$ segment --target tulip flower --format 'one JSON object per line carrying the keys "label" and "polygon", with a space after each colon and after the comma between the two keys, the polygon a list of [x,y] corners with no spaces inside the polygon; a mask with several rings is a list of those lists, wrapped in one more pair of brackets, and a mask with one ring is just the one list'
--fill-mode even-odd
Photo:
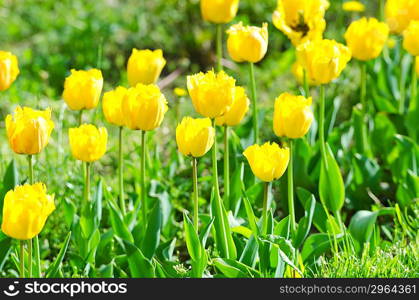
{"label": "tulip flower", "polygon": [[223,71],[216,73],[213,70],[206,73],[200,73],[193,75],[187,77],[187,85],[188,91],[195,109],[200,115],[213,119],[224,115],[230,108],[233,103],[235,94],[235,79],[229,76]]}
{"label": "tulip flower", "polygon": [[63,95],[64,100],[71,110],[78,110],[91,109],[95,108],[98,104],[100,97],[103,85],[103,79],[101,71],[97,69],[91,69],[87,71],[81,70],[77,70],[71,69],[71,75],[65,79]]}
{"label": "tulip flower", "polygon": [[372,155],[367,138],[367,129],[365,125],[367,122],[366,88],[367,82],[366,61],[374,59],[380,55],[387,41],[389,32],[389,28],[387,24],[379,21],[374,18],[362,18],[351,23],[345,34],[345,39],[353,57],[361,61],[361,67],[360,71],[361,75],[360,101],[362,105],[362,113],[364,121],[363,123],[361,143],[359,146],[359,152],[364,153],[368,156]]}
{"label": "tulip flower", "polygon": [[9,52],[4,51],[0,51],[0,91],[3,91],[9,88],[11,85],[16,79],[20,72],[18,66],[18,60],[16,56]]}
{"label": "tulip flower", "polygon": [[35,254],[39,260],[39,244],[37,244],[37,236],[43,228],[48,217],[55,209],[54,200],[54,196],[47,194],[45,185],[41,183],[36,184],[26,184],[22,186],[18,186],[6,193],[3,206],[3,213],[1,229],[3,233],[12,238],[20,240],[20,274],[21,278],[25,277],[24,258],[24,244],[27,240],[28,248],[28,268],[29,278],[32,274],[32,243],[31,239],[35,237]]}
{"label": "tulip flower", "polygon": [[347,45],[351,51],[354,58],[363,61],[367,61],[378,57],[381,53],[387,41],[389,33],[389,28],[387,24],[383,22],[379,22],[376,18],[365,18],[365,17],[351,23],[345,34],[345,38]]}
{"label": "tulip flower", "polygon": [[273,24],[287,36],[295,46],[296,46],[307,41],[321,39],[326,26],[324,18],[325,13],[330,3],[326,0],[301,0],[297,1],[293,0],[277,0],[277,7],[273,15]]}
{"label": "tulip flower", "polygon": [[51,119],[51,109],[47,109],[44,111],[34,110],[28,107],[17,107],[15,110],[13,115],[7,115],[6,120],[6,130],[10,146],[15,153],[20,154],[32,155],[40,153],[45,148],[49,141],[54,125]]}
{"label": "tulip flower", "polygon": [[89,124],[84,124],[77,128],[69,128],[69,139],[72,155],[78,160],[90,163],[98,160],[105,154],[107,145],[107,140],[108,136],[106,128],[102,127],[98,128],[93,125]]}
{"label": "tulip flower", "polygon": [[115,125],[119,127],[119,142],[118,146],[119,152],[118,159],[119,163],[118,172],[120,206],[123,216],[126,212],[124,201],[124,192],[123,169],[123,127],[125,124],[125,116],[122,110],[122,104],[126,94],[127,94],[127,88],[120,86],[113,90],[105,93],[103,97],[103,112],[105,117],[108,122]]}
{"label": "tulip flower", "polygon": [[222,24],[229,23],[236,15],[238,10],[239,4],[239,0],[201,0],[200,3],[201,12],[203,19],[212,23],[218,24]]}
{"label": "tulip flower", "polygon": [[198,190],[197,167],[197,158],[204,156],[211,148],[213,146],[215,138],[215,131],[211,124],[211,120],[209,118],[199,119],[194,119],[190,117],[184,117],[176,129],[176,139],[179,151],[186,156],[192,156],[193,174],[193,184],[194,192],[193,190],[194,204],[194,226],[197,233],[199,224],[198,215]]}
{"label": "tulip flower", "polygon": [[288,205],[290,213],[290,223],[291,231],[294,232],[295,228],[294,202],[293,185],[293,139],[300,138],[304,136],[309,130],[312,122],[314,118],[313,113],[310,108],[312,101],[311,96],[309,99],[302,96],[297,96],[287,93],[282,93],[275,101],[273,126],[275,134],[279,137],[285,137],[289,138],[289,149],[290,157],[288,169]]}
{"label": "tulip flower", "polygon": [[129,88],[122,102],[122,111],[125,117],[127,127],[133,130],[141,130],[141,148],[140,171],[141,198],[142,204],[142,214],[144,225],[147,221],[147,207],[145,178],[146,146],[146,132],[153,130],[160,126],[168,109],[166,98],[161,92],[158,86],[154,84],[145,85],[140,83],[133,87]]}
{"label": "tulip flower", "polygon": [[305,43],[297,47],[297,56],[301,64],[307,73],[308,79],[317,85],[326,84],[337,78],[346,66],[351,58],[351,52],[349,48],[333,40],[319,40]]}
{"label": "tulip flower", "polygon": [[361,12],[365,11],[365,5],[362,3],[358,1],[347,1],[342,4],[342,8],[344,11],[353,12]]}
{"label": "tulip flower", "polygon": [[390,31],[393,33],[401,34],[408,26],[412,20],[419,20],[419,1],[415,0],[387,0],[385,6],[385,13],[386,21],[390,28]]}
{"label": "tulip flower", "polygon": [[257,104],[256,85],[254,71],[254,63],[261,61],[267,52],[268,44],[268,34],[267,23],[264,23],[262,27],[249,26],[245,26],[241,23],[231,26],[229,30],[227,31],[228,35],[227,45],[228,51],[233,60],[237,62],[248,62],[250,75],[253,116],[253,131],[255,144],[257,143],[259,136],[258,117]]}
{"label": "tulip flower", "polygon": [[127,69],[128,80],[131,86],[133,87],[140,83],[143,84],[152,84],[156,83],[163,69],[166,64],[166,60],[164,59],[162,50],[160,49],[152,51],[148,49],[144,50],[138,50],[134,48],[131,55],[128,60]]}
{"label": "tulip flower", "polygon": [[281,148],[278,144],[268,142],[262,145],[262,146],[255,144],[247,148],[243,153],[247,160],[254,175],[261,180],[265,182],[265,186],[263,206],[262,216],[263,224],[262,234],[266,234],[267,226],[268,202],[268,197],[269,183],[281,177],[285,172],[289,163],[290,156],[290,152],[288,148]]}
{"label": "tulip flower", "polygon": [[[189,94],[192,100],[193,105],[196,111],[203,116],[211,119],[214,129],[214,136],[216,136],[216,128],[215,119],[227,113],[233,104],[236,92],[235,79],[229,76],[223,71],[216,73],[213,70],[206,73],[200,73],[193,75],[187,77],[187,86]],[[215,216],[215,226],[223,229],[218,231],[216,235],[216,241],[218,249],[223,257],[229,258],[236,255],[236,250],[228,240],[231,240],[230,228],[226,226],[223,214],[225,209],[221,200],[218,178],[217,155],[217,144],[215,140],[212,149],[212,157],[213,179],[215,208],[214,212]]]}

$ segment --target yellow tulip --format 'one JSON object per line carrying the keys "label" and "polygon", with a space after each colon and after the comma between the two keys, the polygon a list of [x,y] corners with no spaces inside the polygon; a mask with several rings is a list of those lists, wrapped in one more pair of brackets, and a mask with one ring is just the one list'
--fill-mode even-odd
{"label": "yellow tulip", "polygon": [[189,117],[184,117],[181,122],[176,129],[176,139],[178,147],[180,152],[186,156],[201,157],[207,153],[210,150],[214,143],[215,135],[215,131],[211,124],[211,120],[208,118],[200,118],[196,119]]}
{"label": "yellow tulip", "polygon": [[277,7],[273,15],[273,22],[274,26],[283,32],[291,41],[294,45],[298,45],[309,40],[321,39],[326,26],[324,18],[325,13],[330,3],[326,0],[277,0]]}
{"label": "yellow tulip", "polygon": [[75,110],[91,109],[96,107],[99,101],[103,85],[103,79],[101,71],[97,69],[91,69],[87,71],[82,70],[80,71],[72,69],[71,71],[71,75],[66,78],[64,85],[63,97],[70,109]]}
{"label": "yellow tulip", "polygon": [[286,137],[294,139],[303,137],[308,131],[314,118],[313,113],[310,108],[312,101],[312,97],[306,98],[303,96],[297,96],[287,93],[283,93],[275,100],[274,115],[273,126],[275,134],[279,137]]}
{"label": "yellow tulip", "polygon": [[119,126],[124,126],[126,122],[125,121],[125,115],[123,114],[122,107],[123,100],[128,90],[124,87],[120,86],[113,90],[105,93],[103,97],[103,112],[106,119],[109,123]]}
{"label": "yellow tulip", "polygon": [[239,0],[201,0],[200,3],[201,13],[204,20],[217,24],[221,24],[230,22],[236,15],[238,10],[239,4]]}
{"label": "yellow tulip", "polygon": [[250,62],[254,63],[258,62],[263,59],[267,51],[268,47],[268,32],[267,23],[264,23],[262,27],[250,26],[243,26],[242,22],[231,26],[227,32],[228,33],[227,46],[229,54],[234,61],[239,62]]}
{"label": "yellow tulip", "polygon": [[2,225],[1,230],[8,236],[20,240],[27,240],[31,239],[40,233],[43,228],[48,217],[55,209],[54,200],[54,195],[48,195],[44,183],[37,183],[32,185],[26,184],[22,186],[18,186],[6,193],[4,200]]}
{"label": "yellow tulip", "polygon": [[134,130],[150,131],[160,126],[163,120],[164,116],[168,109],[166,98],[161,92],[158,86],[153,84],[147,85],[139,84],[134,87],[129,89],[128,90],[122,102],[122,111],[125,118],[126,126]]}
{"label": "yellow tulip", "polygon": [[328,40],[318,40],[304,43],[297,47],[297,55],[298,59],[306,71],[309,80],[310,80],[316,85],[325,84],[330,82],[338,77],[351,59],[351,52],[349,48],[333,40]]}
{"label": "yellow tulip", "polygon": [[235,90],[234,99],[233,103],[230,108],[225,114],[221,116],[216,118],[216,124],[220,126],[226,125],[229,126],[235,126],[239,124],[242,120],[246,114],[249,109],[250,100],[249,100],[243,87],[236,87]]}
{"label": "yellow tulip", "polygon": [[281,148],[275,143],[271,143],[267,142],[261,146],[256,144],[249,147],[244,151],[244,155],[248,161],[252,171],[256,177],[265,182],[270,182],[281,177],[285,172],[289,162],[290,155],[289,148]]}
{"label": "yellow tulip", "polygon": [[365,11],[365,5],[362,3],[358,1],[347,1],[342,4],[342,8],[344,11],[353,12],[361,12]]}
{"label": "yellow tulip", "polygon": [[[303,84],[304,82],[304,69],[300,62],[297,60],[292,64],[291,69],[291,71],[295,78],[299,84]],[[308,80],[308,84],[310,85],[314,85],[314,83],[309,79],[311,78],[307,78]]]}
{"label": "yellow tulip", "polygon": [[345,40],[352,53],[352,56],[358,60],[365,61],[373,59],[379,56],[385,46],[389,33],[389,28],[387,24],[379,21],[374,18],[365,18],[365,17],[351,23],[345,34]]}
{"label": "yellow tulip", "polygon": [[147,84],[151,84],[156,83],[163,69],[166,64],[166,61],[163,56],[163,51],[160,49],[152,51],[148,49],[144,50],[138,50],[134,48],[130,57],[129,58],[127,68],[128,81],[133,88],[137,83]]}
{"label": "yellow tulip", "polygon": [[17,107],[15,110],[13,115],[8,114],[5,121],[6,125],[6,129],[9,143],[13,151],[18,154],[24,154],[31,155],[40,153],[45,148],[49,141],[50,136],[54,127],[54,123],[51,119],[51,109],[46,109],[45,111],[35,110],[28,107]]}
{"label": "yellow tulip", "polygon": [[98,129],[94,125],[88,124],[84,124],[77,128],[69,128],[69,139],[72,155],[78,160],[86,162],[93,162],[98,160],[105,154],[107,146],[107,140],[108,136],[106,128],[102,127]]}
{"label": "yellow tulip", "polygon": [[419,54],[419,21],[411,21],[409,25],[403,33],[403,45],[404,49],[414,56],[418,56]]}
{"label": "yellow tulip", "polygon": [[4,51],[0,51],[0,91],[3,91],[9,88],[11,85],[16,79],[20,71],[19,72],[18,64],[18,60],[16,56],[9,52]]}
{"label": "yellow tulip", "polygon": [[386,21],[389,26],[392,33],[396,33],[400,34],[404,31],[412,20],[419,20],[419,0],[387,0],[385,6],[385,11]]}
{"label": "yellow tulip", "polygon": [[223,71],[216,73],[213,70],[206,73],[200,73],[193,75],[187,77],[187,86],[194,108],[201,115],[213,119],[226,113],[230,108],[234,100],[235,92],[235,79],[229,76]]}

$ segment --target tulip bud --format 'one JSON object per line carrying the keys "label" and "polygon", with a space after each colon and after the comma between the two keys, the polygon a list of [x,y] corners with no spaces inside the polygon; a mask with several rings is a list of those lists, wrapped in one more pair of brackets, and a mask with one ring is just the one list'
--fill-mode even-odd
{"label": "tulip bud", "polygon": [[204,155],[210,150],[214,143],[215,135],[215,131],[211,124],[211,120],[208,118],[194,119],[190,117],[184,117],[181,122],[176,129],[176,139],[179,150],[181,153],[187,156],[200,157]]}
{"label": "tulip bud", "polygon": [[204,20],[217,24],[221,24],[230,22],[236,15],[238,10],[239,4],[239,0],[201,0],[200,3],[201,13]]}
{"label": "tulip bud", "polygon": [[200,73],[193,75],[187,77],[187,86],[194,108],[201,115],[213,119],[226,113],[230,108],[233,102],[235,94],[235,79],[229,76],[224,72],[214,73],[214,71],[210,71],[206,73]]}
{"label": "tulip bud", "polygon": [[16,56],[9,52],[1,51],[0,52],[0,91],[3,91],[9,88],[14,81],[15,81],[17,77],[20,72],[18,66],[18,61]]}
{"label": "tulip bud", "polygon": [[244,151],[244,155],[247,159],[252,171],[256,177],[265,182],[270,182],[281,177],[284,173],[289,163],[290,153],[288,148],[281,148],[275,143],[270,143],[268,142],[261,146],[256,144],[249,147]]}
{"label": "tulip bud", "polygon": [[228,33],[227,46],[229,54],[234,61],[239,62],[250,62],[254,63],[258,62],[263,59],[267,51],[268,45],[268,32],[267,23],[264,23],[262,27],[250,26],[243,26],[242,22],[238,23],[238,24],[231,26],[227,32]]}
{"label": "tulip bud", "polygon": [[273,22],[274,26],[283,32],[290,40],[296,46],[307,41],[321,39],[326,26],[326,22],[324,18],[325,13],[330,3],[326,0],[304,0],[300,1],[290,0],[278,0],[276,9],[273,15]]}
{"label": "tulip bud", "polygon": [[389,26],[392,33],[396,33],[400,34],[408,27],[409,23],[413,20],[419,20],[419,1],[415,0],[387,0],[385,6],[385,10],[386,22]]}
{"label": "tulip bud", "polygon": [[249,109],[250,102],[243,87],[236,87],[235,90],[234,99],[233,103],[230,108],[225,114],[221,116],[216,118],[216,124],[220,126],[226,125],[229,126],[235,126],[239,124],[242,120],[246,114]]}
{"label": "tulip bud", "polygon": [[351,52],[349,48],[333,40],[317,40],[304,43],[297,47],[297,56],[299,61],[307,73],[308,79],[317,85],[328,83],[339,77],[339,76],[351,58]]}
{"label": "tulip bud", "polygon": [[275,134],[279,137],[286,137],[294,139],[303,137],[308,131],[314,118],[313,114],[310,108],[312,102],[312,98],[306,98],[303,96],[297,96],[286,93],[282,93],[275,101],[274,115],[273,126]]}
{"label": "tulip bud", "polygon": [[407,51],[412,55],[414,56],[418,56],[419,54],[419,38],[418,40],[419,32],[419,21],[411,21],[407,28],[406,29],[403,33],[403,48]]}
{"label": "tulip bud", "polygon": [[139,84],[134,87],[129,89],[128,90],[122,102],[122,110],[125,118],[126,126],[134,130],[139,130],[150,131],[160,126],[163,120],[164,116],[168,109],[166,98],[161,92],[158,86],[153,84],[147,85]]}
{"label": "tulip bud", "polygon": [[4,199],[2,224],[1,229],[3,233],[12,238],[20,240],[28,240],[33,238],[41,232],[49,215],[55,210],[54,199],[54,195],[48,195],[44,183],[37,183],[32,185],[26,184],[22,186],[17,186],[12,190],[8,191]]}
{"label": "tulip bud", "polygon": [[133,87],[139,83],[144,84],[152,84],[156,83],[167,61],[163,57],[163,53],[160,49],[152,51],[147,49],[145,50],[138,50],[134,48],[130,57],[128,61],[127,70],[128,80],[131,86]]}
{"label": "tulip bud", "polygon": [[95,108],[98,104],[102,89],[103,85],[103,79],[101,71],[97,69],[91,69],[87,71],[82,70],[80,71],[72,69],[71,71],[71,75],[65,79],[63,97],[65,101],[71,110],[77,110],[90,109]]}
{"label": "tulip bud", "polygon": [[69,140],[72,153],[73,157],[77,159],[86,162],[93,162],[98,160],[105,154],[107,145],[107,140],[108,136],[106,128],[102,127],[98,129],[94,125],[88,124],[84,124],[77,128],[69,128]]}
{"label": "tulip bud", "polygon": [[31,155],[40,153],[45,148],[49,141],[50,136],[54,127],[54,124],[51,119],[51,109],[47,109],[44,111],[34,110],[28,107],[17,107],[15,110],[13,115],[7,115],[6,120],[6,130],[10,146],[15,153]]}
{"label": "tulip bud", "polygon": [[383,49],[388,37],[389,31],[388,25],[373,18],[362,18],[351,23],[345,34],[345,40],[352,53],[352,56],[358,60],[365,61],[373,59],[379,56]]}
{"label": "tulip bud", "polygon": [[103,97],[102,103],[103,112],[105,117],[108,122],[117,126],[125,126],[125,115],[123,114],[122,107],[123,100],[128,90],[124,87],[120,86],[113,90],[105,93]]}

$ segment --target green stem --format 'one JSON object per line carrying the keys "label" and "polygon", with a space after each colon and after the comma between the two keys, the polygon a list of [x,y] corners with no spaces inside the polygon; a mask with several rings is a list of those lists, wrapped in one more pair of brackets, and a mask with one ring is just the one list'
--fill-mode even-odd
{"label": "green stem", "polygon": [[218,221],[220,222],[220,228],[222,228],[222,239],[223,247],[226,253],[222,254],[228,259],[230,254],[228,248],[228,240],[226,232],[224,229],[225,227],[224,219],[222,216],[223,207],[222,206],[222,200],[220,194],[219,184],[218,179],[217,153],[217,146],[216,135],[217,137],[215,120],[213,118],[212,123],[214,130],[214,134],[215,138],[214,143],[212,149],[212,161],[213,175],[214,197],[216,208],[220,213],[220,217]]}
{"label": "green stem", "polygon": [[27,241],[28,245],[28,277],[31,278],[32,276],[32,239],[31,239]]}
{"label": "green stem", "polygon": [[27,159],[28,159],[29,175],[29,184],[33,184],[33,160],[32,155],[28,155]]}
{"label": "green stem", "polygon": [[197,158],[194,157],[192,162],[193,178],[193,200],[194,210],[193,208],[194,213],[193,215],[194,225],[197,235],[199,231],[199,204],[198,185],[197,166]]}
{"label": "green stem", "polygon": [[141,146],[140,177],[141,198],[142,215],[144,224],[145,227],[147,220],[147,203],[146,194],[145,179],[145,175],[146,153],[145,149],[146,145],[146,131],[142,130],[141,133]]}
{"label": "green stem", "polygon": [[287,171],[288,179],[288,207],[290,219],[290,227],[291,237],[292,237],[295,231],[296,223],[295,219],[294,198],[294,194],[293,173],[293,141],[291,138],[289,141],[289,145],[290,157]]}
{"label": "green stem", "polygon": [[362,107],[363,116],[365,117],[365,116],[367,112],[366,93],[367,74],[366,69],[367,66],[365,62],[361,62],[360,66],[361,68],[361,81],[360,96],[360,100]]}
{"label": "green stem", "polygon": [[413,105],[411,103],[415,103],[416,100],[417,102],[417,82],[416,63],[416,57],[413,57],[412,71],[411,78],[411,90],[410,103],[409,105]]}
{"label": "green stem", "polygon": [[123,168],[123,163],[124,165],[123,158],[123,126],[119,127],[119,157],[118,155],[119,161],[119,173],[118,171],[119,179],[119,190],[120,196],[119,194],[120,201],[120,205],[121,211],[124,217],[126,214],[126,210],[124,200],[124,189]]}
{"label": "green stem", "polygon": [[79,126],[82,125],[83,116],[83,112],[84,110],[83,109],[79,111],[78,122]]}
{"label": "green stem", "polygon": [[253,112],[253,122],[254,142],[256,144],[258,144],[259,140],[258,116],[257,102],[257,98],[256,85],[254,71],[254,64],[250,61],[249,66],[251,89],[252,104]]}
{"label": "green stem", "polygon": [[367,75],[367,66],[365,62],[361,62],[361,81],[360,96],[360,100],[362,107],[361,114],[362,112],[362,117],[361,140],[362,144],[360,148],[363,154],[369,157],[373,156],[372,155],[369,145],[368,140],[368,119],[367,121],[368,108],[366,98]]}
{"label": "green stem", "polygon": [[88,205],[90,201],[90,176],[91,164],[90,162],[86,162],[86,174],[85,179],[84,196],[85,201],[84,205]]}
{"label": "green stem", "polygon": [[24,261],[25,261],[24,254],[24,247],[25,241],[21,240],[20,243],[20,276],[21,278],[25,278],[25,274]]}
{"label": "green stem", "polygon": [[263,199],[262,218],[262,235],[266,235],[268,230],[268,213],[269,207],[268,199],[270,187],[270,182],[265,182],[264,187]]}
{"label": "green stem", "polygon": [[303,81],[304,95],[307,99],[310,95],[308,80],[307,73],[305,69],[303,69]]}
{"label": "green stem", "polygon": [[322,85],[320,85],[320,101],[319,122],[319,132],[320,146],[322,158],[325,159],[326,155],[325,138],[325,87]]}
{"label": "green stem", "polygon": [[230,186],[230,178],[229,161],[229,142],[228,138],[229,134],[228,130],[229,130],[227,125],[224,125],[224,203],[227,210],[229,207]]}
{"label": "green stem", "polygon": [[223,25],[221,24],[217,24],[216,27],[216,43],[217,61],[217,70],[219,71],[223,70],[222,61],[223,50],[222,49],[222,31]]}
{"label": "green stem", "polygon": [[[406,77],[404,72],[401,72],[401,74],[399,80],[400,99],[399,100],[399,112],[400,114],[404,114],[405,110],[406,92],[406,88],[405,85]],[[400,59],[403,59],[403,54],[404,52],[402,50],[402,58]]]}
{"label": "green stem", "polygon": [[384,20],[384,0],[379,0],[379,20],[382,21]]}

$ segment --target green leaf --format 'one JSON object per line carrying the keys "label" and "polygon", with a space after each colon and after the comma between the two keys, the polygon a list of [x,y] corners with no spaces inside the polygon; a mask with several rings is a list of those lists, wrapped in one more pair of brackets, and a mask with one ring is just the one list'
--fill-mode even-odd
{"label": "green leaf", "polygon": [[57,257],[47,270],[46,273],[46,278],[56,278],[58,273],[59,268],[63,260],[65,255],[70,241],[71,235],[71,231],[68,233],[63,245],[60,250]]}
{"label": "green leaf", "polygon": [[149,216],[146,232],[141,248],[143,253],[148,259],[152,258],[159,244],[160,238],[160,233],[162,222],[162,215],[160,207],[160,201],[158,200],[152,210]]}
{"label": "green leaf", "polygon": [[186,213],[183,214],[184,222],[184,227],[186,243],[189,255],[190,255],[192,260],[196,261],[200,261],[199,260],[202,254],[203,248],[202,250],[201,244],[199,238],[191,221],[186,214]]}
{"label": "green leaf", "polygon": [[200,235],[199,233],[199,238],[203,247],[205,248],[207,239],[211,230],[212,226],[214,222],[214,218],[211,218],[211,219],[206,226],[202,229]]}
{"label": "green leaf", "polygon": [[296,234],[294,238],[293,236],[293,244],[295,248],[299,248],[302,244],[308,235],[310,230],[315,210],[316,203],[314,195],[311,195],[310,199],[306,201],[306,203],[304,206],[305,212],[304,210],[305,217],[301,218],[298,224]]}
{"label": "green leaf", "polygon": [[376,220],[378,215],[377,211],[373,212],[364,210],[360,210],[351,219],[349,227],[349,231],[351,235],[355,242],[355,246],[357,251],[361,251],[363,247],[364,243],[369,242],[371,238]]}
{"label": "green leaf", "polygon": [[155,278],[155,273],[154,268],[152,262],[144,256],[140,249],[133,244],[124,240],[123,242],[126,250],[126,254],[128,261],[129,268],[132,278]]}
{"label": "green leaf", "polygon": [[115,235],[126,241],[133,243],[134,241],[132,234],[124,223],[123,218],[121,214],[112,201],[108,201],[109,206],[110,218],[111,224],[114,231]]}
{"label": "green leaf", "polygon": [[214,196],[211,201],[211,215],[214,219],[215,238],[216,244],[217,249],[220,251],[220,255],[225,258],[229,258],[234,259],[237,257],[237,252],[232,235],[228,219],[227,213],[224,207],[222,200],[218,194],[217,196],[214,192]]}
{"label": "green leaf", "polygon": [[2,270],[5,263],[12,249],[12,239],[5,235],[0,231],[0,271]]}
{"label": "green leaf", "polygon": [[330,146],[326,143],[326,150],[325,157],[322,158],[321,167],[319,186],[319,194],[321,200],[327,208],[332,212],[340,211],[344,203],[345,195],[345,189],[343,179],[338,165],[331,150]]}
{"label": "green leaf", "polygon": [[[321,232],[327,233],[327,227],[328,221],[326,213],[323,207],[320,203],[316,201],[315,206],[315,208],[312,221],[316,228]],[[307,201],[311,199],[312,194],[308,191],[302,188],[298,187],[297,190],[297,194],[298,198],[304,207],[307,205]]]}
{"label": "green leaf", "polygon": [[258,255],[258,249],[259,245],[257,240],[253,234],[248,240],[246,243],[244,250],[243,250],[241,255],[239,261],[251,267],[254,267],[256,263],[257,253]]}
{"label": "green leaf", "polygon": [[260,273],[256,270],[244,264],[239,262],[232,259],[227,259],[217,258],[213,260],[213,263],[218,270],[224,275],[228,278],[258,278],[260,277]]}
{"label": "green leaf", "polygon": [[247,216],[247,219],[250,227],[253,233],[256,237],[259,235],[259,229],[257,225],[256,217],[255,216],[251,205],[248,199],[246,192],[243,187],[242,191],[243,195],[243,203],[244,203]]}
{"label": "green leaf", "polygon": [[102,180],[99,180],[98,184],[97,184],[95,196],[94,195],[93,207],[92,211],[94,212],[93,216],[94,220],[95,228],[97,228],[101,225],[100,224],[102,217],[102,207],[103,191],[103,187]]}
{"label": "green leaf", "polygon": [[[324,253],[331,248],[333,241],[332,239],[329,239],[329,235],[325,233],[319,233],[317,234],[313,234],[308,237],[305,242],[302,249],[301,256],[304,262],[311,261]],[[339,240],[342,238],[342,234],[336,236],[337,240]]]}

